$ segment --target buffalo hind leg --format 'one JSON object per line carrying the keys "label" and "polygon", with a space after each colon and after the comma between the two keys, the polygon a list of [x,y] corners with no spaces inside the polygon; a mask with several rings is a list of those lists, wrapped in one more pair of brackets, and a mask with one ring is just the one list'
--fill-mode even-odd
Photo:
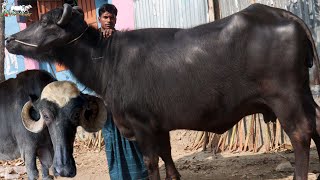
{"label": "buffalo hind leg", "polygon": [[[306,109],[308,110],[308,114],[310,114],[310,118],[315,125],[312,126],[317,128],[313,129],[313,131],[312,138],[316,146],[318,157],[319,159],[320,157],[320,108],[316,102],[314,100],[311,94],[311,92],[307,93],[304,94],[306,94],[306,99],[308,99],[307,104],[306,102],[305,106],[310,108]],[[317,179],[320,180],[320,176],[319,175]],[[307,95],[308,93],[309,95],[308,97]]]}
{"label": "buffalo hind leg", "polygon": [[305,113],[309,111],[308,108],[313,108],[308,106],[304,107],[303,105],[306,105],[306,103],[301,102],[299,98],[296,98],[292,97],[287,97],[282,99],[282,101],[277,101],[270,106],[273,108],[275,113],[278,117],[281,125],[289,137],[291,141],[292,145],[294,149],[295,159],[295,169],[294,176],[296,180],[307,180],[309,163],[310,147],[310,143],[313,132],[313,128],[312,128],[314,124],[309,116]]}
{"label": "buffalo hind leg", "polygon": [[160,180],[160,175],[158,165],[159,160],[159,156],[153,153],[147,153],[146,156],[143,152],[143,159],[147,169],[148,169],[148,176],[150,180]]}
{"label": "buffalo hind leg", "polygon": [[[314,133],[313,134],[312,138],[316,146],[317,151],[318,155],[318,158],[320,158],[320,107],[316,104],[315,103],[316,115],[316,129]],[[320,174],[317,179],[320,180]]]}
{"label": "buffalo hind leg", "polygon": [[302,135],[302,132],[300,132],[296,131],[289,134],[287,133],[290,138],[292,144],[294,149],[295,159],[295,171],[294,176],[296,180],[307,180],[309,164],[310,148],[311,135]]}
{"label": "buffalo hind leg", "polygon": [[[319,159],[320,157],[320,137],[318,133],[316,132],[315,132],[312,137],[312,138],[315,143],[317,151],[318,157]],[[320,180],[320,174],[317,178],[317,180]]]}
{"label": "buffalo hind leg", "polygon": [[160,157],[161,157],[165,164],[166,172],[166,179],[169,180],[179,180],[181,176],[180,175],[176,168],[171,155],[170,137],[169,132],[158,133],[159,151],[158,153]]}

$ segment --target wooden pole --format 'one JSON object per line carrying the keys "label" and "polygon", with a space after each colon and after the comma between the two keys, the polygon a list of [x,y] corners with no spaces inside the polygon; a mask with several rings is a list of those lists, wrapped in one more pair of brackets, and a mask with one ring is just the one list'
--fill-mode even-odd
{"label": "wooden pole", "polygon": [[239,136],[239,146],[238,150],[241,151],[242,151],[244,145],[245,137],[245,133],[244,122],[244,118],[240,121]]}
{"label": "wooden pole", "polygon": [[276,128],[275,143],[275,148],[277,149],[280,145],[281,131],[281,129],[279,121],[277,120],[276,124]]}
{"label": "wooden pole", "polygon": [[235,125],[232,130],[232,133],[229,145],[229,149],[231,152],[234,142],[235,144],[235,136],[237,128],[237,125]]}
{"label": "wooden pole", "polygon": [[220,9],[219,0],[214,0],[212,1],[213,3],[214,13],[214,17],[215,19],[213,20],[217,20],[221,18],[220,11]]}
{"label": "wooden pole", "polygon": [[208,0],[208,10],[209,18],[209,22],[211,22],[215,20],[214,7],[214,5],[213,0]]}
{"label": "wooden pole", "polygon": [[[0,82],[1,82],[5,80],[4,70],[5,50],[5,17],[6,16],[2,15],[0,17]],[[2,11],[2,6],[3,0],[0,0],[1,5],[0,6],[0,14]]]}
{"label": "wooden pole", "polygon": [[203,151],[206,151],[206,147],[208,143],[208,132],[204,132],[204,136],[203,147]]}
{"label": "wooden pole", "polygon": [[249,145],[249,150],[251,153],[254,149],[254,144],[255,138],[254,140],[255,134],[255,119],[256,115],[254,115],[256,114],[252,115],[251,123],[250,134],[249,138],[249,142],[248,147]]}

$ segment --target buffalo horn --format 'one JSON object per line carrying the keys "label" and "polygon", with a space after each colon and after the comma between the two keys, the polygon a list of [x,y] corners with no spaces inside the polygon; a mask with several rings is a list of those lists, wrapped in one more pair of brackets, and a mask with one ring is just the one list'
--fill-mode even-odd
{"label": "buffalo horn", "polygon": [[66,3],[64,4],[63,13],[60,20],[56,23],[60,26],[67,25],[65,24],[69,23],[70,20],[72,16],[72,7],[68,4]]}
{"label": "buffalo horn", "polygon": [[80,126],[81,126],[88,132],[96,132],[102,129],[103,126],[107,119],[107,110],[103,100],[97,97],[88,95],[85,95],[87,100],[88,100],[89,106],[88,104],[88,109],[85,110],[80,119]]}
{"label": "buffalo horn", "polygon": [[77,11],[75,12],[78,12],[82,17],[84,20],[84,13],[82,9],[78,6],[74,6],[73,9]]}
{"label": "buffalo horn", "polygon": [[21,114],[22,122],[25,128],[29,131],[34,133],[38,133],[43,130],[44,126],[45,128],[45,123],[41,113],[40,112],[40,116],[41,118],[37,121],[36,121],[31,118],[29,113],[32,106],[32,102],[30,101],[29,101],[23,106]]}

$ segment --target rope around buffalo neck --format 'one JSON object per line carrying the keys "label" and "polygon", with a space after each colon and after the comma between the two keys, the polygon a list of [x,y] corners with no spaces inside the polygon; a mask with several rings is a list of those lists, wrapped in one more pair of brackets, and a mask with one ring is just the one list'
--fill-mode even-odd
{"label": "rope around buffalo neck", "polygon": [[76,38],[67,43],[66,45],[70,44],[76,41],[82,37],[85,32],[86,32],[89,27],[89,24],[87,27],[82,34],[81,34]]}
{"label": "rope around buffalo neck", "polygon": [[[67,45],[72,43],[76,41],[82,37],[85,32],[86,32],[89,27],[88,25],[87,27],[84,31],[83,33],[82,33],[77,37],[66,44]],[[16,40],[13,40],[24,45],[30,46],[33,47],[38,47],[38,45],[34,44],[28,43],[18,40],[14,39]]]}

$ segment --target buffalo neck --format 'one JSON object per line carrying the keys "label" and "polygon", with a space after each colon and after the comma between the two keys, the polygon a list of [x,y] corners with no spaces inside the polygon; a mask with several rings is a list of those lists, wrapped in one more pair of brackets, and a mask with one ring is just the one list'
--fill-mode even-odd
{"label": "buffalo neck", "polygon": [[59,50],[59,61],[63,64],[70,69],[70,70],[81,83],[93,90],[100,95],[104,95],[107,87],[112,77],[112,73],[114,58],[115,51],[116,49],[114,44],[117,38],[115,34],[111,37],[107,38],[103,38],[100,32],[95,29],[90,27],[80,39],[73,43],[64,47]]}

